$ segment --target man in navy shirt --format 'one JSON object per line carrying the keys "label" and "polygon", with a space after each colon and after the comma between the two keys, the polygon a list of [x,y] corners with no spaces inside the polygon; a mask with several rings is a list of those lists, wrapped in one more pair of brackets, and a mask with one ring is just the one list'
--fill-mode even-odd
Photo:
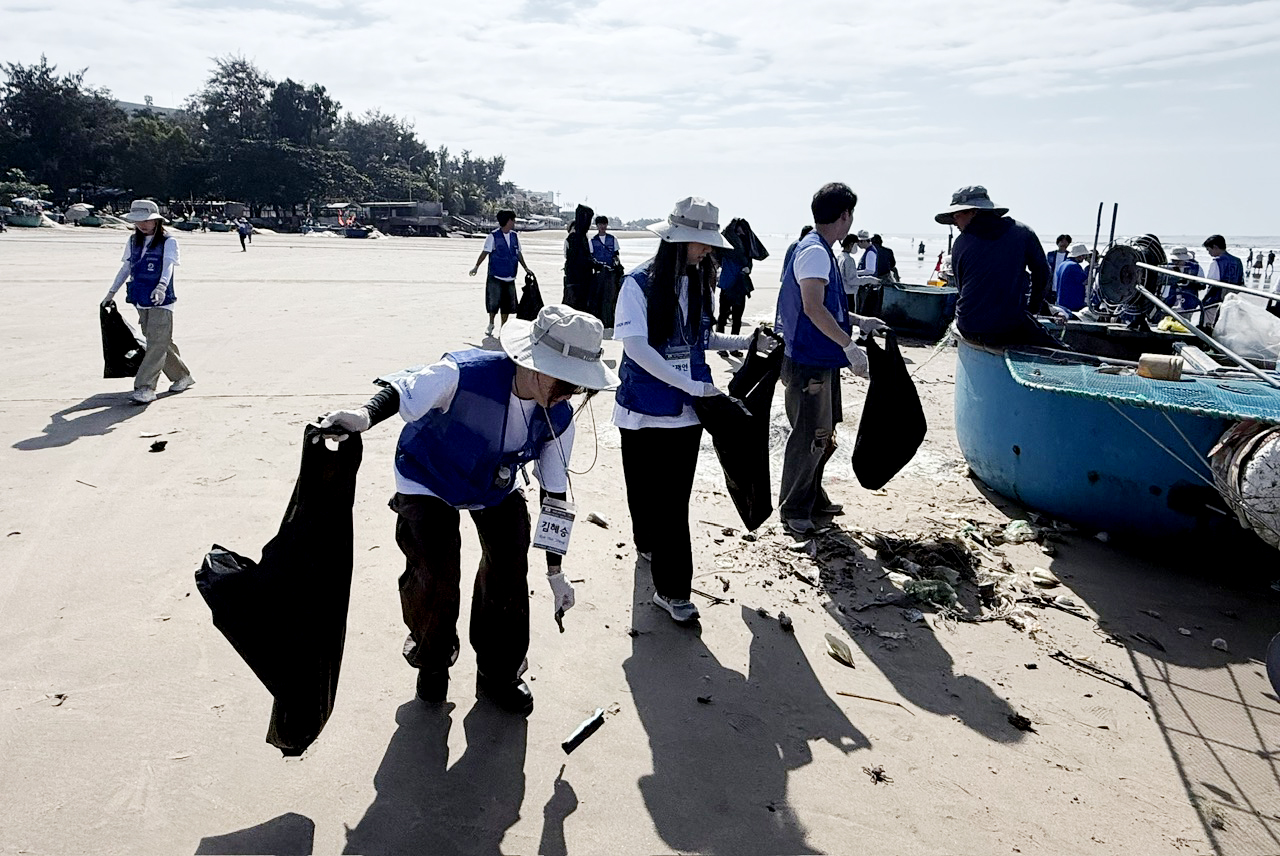
{"label": "man in navy shirt", "polygon": [[1031,228],[1007,216],[1008,209],[995,206],[984,186],[967,186],[955,192],[947,209],[935,216],[936,223],[956,226],[961,232],[952,249],[952,268],[958,292],[955,321],[960,333],[968,339],[991,346],[1032,345],[1063,348],[1039,323],[1032,313],[1043,305],[1049,280],[1049,267],[1038,238]]}

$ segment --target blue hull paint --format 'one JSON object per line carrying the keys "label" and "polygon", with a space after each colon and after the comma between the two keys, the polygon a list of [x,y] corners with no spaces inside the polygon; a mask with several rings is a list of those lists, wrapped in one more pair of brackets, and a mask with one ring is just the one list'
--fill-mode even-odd
{"label": "blue hull paint", "polygon": [[[1183,533],[1234,524],[1231,518],[1210,509],[1223,507],[1219,495],[1124,418],[1108,402],[1023,387],[1011,375],[1003,355],[960,342],[956,371],[955,422],[958,443],[973,473],[995,491],[1053,517],[1101,530],[1161,535]],[[1200,454],[1199,462],[1160,410],[1117,405],[1122,412],[1213,481],[1203,458],[1232,423],[1228,420],[1169,412],[1168,416]]]}

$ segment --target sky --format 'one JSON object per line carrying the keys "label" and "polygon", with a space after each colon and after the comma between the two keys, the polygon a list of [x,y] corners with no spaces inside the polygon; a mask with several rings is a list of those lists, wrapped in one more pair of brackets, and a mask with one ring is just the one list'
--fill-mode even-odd
{"label": "sky", "polygon": [[323,83],[347,113],[378,109],[410,119],[426,144],[506,157],[506,178],[527,189],[557,191],[563,204],[585,201],[598,211],[623,218],[662,217],[685,195],[707,197],[728,218],[745,216],[759,232],[791,233],[807,222],[810,196],[826,181],[845,181],[860,195],[854,226],[888,234],[927,236],[944,230],[932,221],[958,187],[977,183],[1048,241],[1060,231],[1092,236],[1099,203],[1119,207],[1117,234],[1280,235],[1276,92],[1280,91],[1280,0],[1206,3],[1192,0],[895,0],[891,2],[660,0],[511,0],[505,4],[390,0],[280,0],[60,1],[0,0],[0,62],[33,63],[43,54],[63,71],[87,68],[87,81],[129,101],[176,107],[208,78],[214,56],[241,54],[275,78]]}

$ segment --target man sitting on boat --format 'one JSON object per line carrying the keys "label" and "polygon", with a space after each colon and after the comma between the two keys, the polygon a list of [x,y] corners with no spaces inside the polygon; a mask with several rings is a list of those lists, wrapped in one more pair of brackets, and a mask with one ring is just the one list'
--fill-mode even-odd
{"label": "man sitting on boat", "polygon": [[[1227,251],[1226,240],[1222,235],[1215,234],[1206,239],[1203,245],[1213,260],[1210,263],[1206,278],[1234,285],[1244,285],[1244,267],[1241,260]],[[1216,322],[1221,303],[1224,297],[1223,289],[1208,286],[1203,297],[1203,312],[1200,326],[1207,332],[1211,332]]]}
{"label": "man sitting on boat", "polygon": [[1057,305],[1072,311],[1082,310],[1086,304],[1086,286],[1087,274],[1081,263],[1089,257],[1089,249],[1082,243],[1076,243],[1070,247],[1065,261],[1060,261],[1052,274]]}
{"label": "man sitting on boat", "polygon": [[1062,348],[1062,344],[1052,337],[1031,313],[1043,305],[1049,280],[1049,268],[1038,237],[1031,228],[1007,216],[1008,209],[995,206],[984,186],[969,186],[952,193],[950,207],[935,216],[936,223],[956,226],[961,232],[952,249],[953,284],[958,288],[955,324],[965,339],[990,346],[1033,345]]}

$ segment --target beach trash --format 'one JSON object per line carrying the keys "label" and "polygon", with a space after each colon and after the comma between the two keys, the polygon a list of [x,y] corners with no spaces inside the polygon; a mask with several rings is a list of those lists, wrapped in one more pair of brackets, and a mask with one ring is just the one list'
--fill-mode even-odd
{"label": "beach trash", "polygon": [[825,633],[825,638],[827,645],[827,653],[835,659],[850,668],[856,668],[851,651],[848,644],[829,633]]}
{"label": "beach trash", "polygon": [[955,590],[948,583],[937,580],[911,580],[902,587],[906,594],[921,602],[931,603],[938,606],[947,607],[955,606],[958,600]]}
{"label": "beach trash", "polygon": [[1043,531],[1026,520],[1013,520],[1003,528],[1002,534],[1003,540],[1007,543],[1017,544],[1032,541],[1037,541],[1043,536]]}
{"label": "beach trash", "polygon": [[1212,640],[1211,645],[1214,649],[1228,653],[1229,649],[1227,642],[1222,638],[1216,638]]}
{"label": "beach trash", "polygon": [[561,745],[565,754],[570,754],[603,725],[604,721],[604,709],[596,709],[593,715],[584,720],[567,739],[563,741]]}
{"label": "beach trash", "polygon": [[1032,582],[1039,586],[1046,588],[1056,587],[1060,584],[1060,580],[1050,571],[1044,568],[1036,567],[1031,570],[1030,575]]}

